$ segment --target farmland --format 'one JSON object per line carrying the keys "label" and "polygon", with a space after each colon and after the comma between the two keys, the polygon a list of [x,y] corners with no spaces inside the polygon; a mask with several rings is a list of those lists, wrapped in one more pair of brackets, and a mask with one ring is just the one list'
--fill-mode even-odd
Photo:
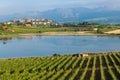
{"label": "farmland", "polygon": [[87,25],[83,24],[79,25],[80,24],[75,24],[71,23],[71,25],[68,23],[69,24],[65,23],[67,24],[63,24],[63,26],[44,26],[40,25],[38,26],[32,25],[34,26],[27,27],[23,25],[14,25],[0,24],[0,35],[11,35],[26,34],[31,34],[29,33],[34,34],[32,33],[37,34],[39,34],[47,32],[73,32],[75,33],[80,32],[84,32],[84,34],[119,34],[120,25],[119,27],[119,25],[115,25],[105,24],[107,25],[102,24],[98,24],[94,25],[96,24],[91,24]]}
{"label": "farmland", "polygon": [[100,53],[91,55],[91,54],[87,57],[79,57],[71,55],[51,56],[45,57],[38,57],[20,58],[2,59],[0,59],[0,80],[119,80],[120,78],[120,52],[111,52],[109,53]]}

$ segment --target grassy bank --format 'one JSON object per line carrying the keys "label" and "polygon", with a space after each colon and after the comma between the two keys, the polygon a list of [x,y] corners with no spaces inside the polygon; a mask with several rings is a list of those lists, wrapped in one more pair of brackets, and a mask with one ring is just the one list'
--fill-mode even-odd
{"label": "grassy bank", "polygon": [[92,34],[104,34],[106,32],[115,30],[119,29],[119,26],[109,26],[99,27],[99,25],[95,26],[96,25],[92,25],[89,27],[47,27],[37,26],[39,27],[35,26],[28,27],[22,26],[16,26],[8,27],[10,26],[6,27],[2,27],[0,30],[0,35],[9,35],[24,34],[31,34],[29,33],[34,34],[40,34],[46,32],[75,32],[73,33],[77,32],[75,33],[80,32],[84,32],[84,34],[89,34],[87,33]]}
{"label": "grassy bank", "polygon": [[1,59],[0,62],[0,79],[3,80],[105,80],[103,79],[110,80],[119,80],[120,78],[120,52],[112,52],[110,53],[98,54],[94,54],[90,55],[87,57],[80,57],[69,55],[58,56],[40,57],[21,58],[5,59]]}
{"label": "grassy bank", "polygon": [[[53,28],[55,27],[50,28],[52,27],[28,27],[30,28],[24,27],[14,27],[10,29],[15,31],[14,32],[6,31],[8,30],[1,31],[1,34],[17,34],[24,33],[22,34],[27,33],[37,33],[50,32],[66,32],[67,31],[72,32],[76,32],[78,30],[79,31],[81,31],[79,30],[83,28],[75,28],[71,27],[72,28],[61,27]],[[82,31],[84,30],[80,30]]]}

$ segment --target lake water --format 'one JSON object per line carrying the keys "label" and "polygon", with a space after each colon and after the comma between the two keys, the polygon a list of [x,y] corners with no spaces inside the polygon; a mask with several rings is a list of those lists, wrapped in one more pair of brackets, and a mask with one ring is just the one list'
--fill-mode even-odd
{"label": "lake water", "polygon": [[64,54],[78,53],[89,52],[103,52],[116,51],[120,51],[120,36],[20,36],[22,37],[18,37],[6,39],[0,39],[0,58],[6,58],[17,57],[21,57],[38,56],[47,56],[51,55],[55,53]]}

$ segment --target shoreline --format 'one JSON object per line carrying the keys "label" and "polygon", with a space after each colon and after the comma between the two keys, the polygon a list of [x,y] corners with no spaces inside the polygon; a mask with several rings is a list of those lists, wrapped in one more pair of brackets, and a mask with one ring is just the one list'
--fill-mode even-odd
{"label": "shoreline", "polygon": [[11,33],[5,34],[0,34],[0,38],[4,37],[2,38],[7,37],[11,37],[24,36],[107,36],[114,35],[112,36],[116,35],[114,36],[119,35],[120,35],[120,29],[115,30],[109,31],[102,33],[104,34],[100,34],[89,31],[75,31],[77,32],[73,31],[57,31],[59,32],[55,31],[46,32],[34,33],[13,33],[15,32]]}
{"label": "shoreline", "polygon": [[50,32],[36,33],[26,33],[14,34],[0,35],[0,38],[11,37],[24,36],[115,36],[120,35],[120,34],[108,34],[106,33],[102,34],[98,34],[85,32],[79,31],[81,32]]}
{"label": "shoreline", "polygon": [[[4,60],[15,59],[20,59],[33,58],[40,58],[49,57],[53,57],[53,55],[50,55],[46,56],[27,56],[15,57],[10,57],[0,58],[0,60]],[[87,52],[87,54],[92,55],[107,54],[114,53],[120,53],[120,51],[109,51],[111,52],[107,51],[109,52]],[[60,53],[60,56],[71,55],[78,54],[76,53],[70,53],[72,54],[67,54],[61,55]],[[85,54],[83,53],[78,53],[81,54]]]}
{"label": "shoreline", "polygon": [[104,36],[115,35],[117,34],[96,34],[92,33],[80,32],[45,32],[41,33],[34,33],[20,34],[17,35],[21,36],[36,36],[34,35],[39,36]]}

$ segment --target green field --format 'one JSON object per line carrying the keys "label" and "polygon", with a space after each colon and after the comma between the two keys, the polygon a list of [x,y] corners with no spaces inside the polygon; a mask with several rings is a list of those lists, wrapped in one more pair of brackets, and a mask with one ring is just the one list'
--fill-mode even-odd
{"label": "green field", "polygon": [[11,28],[10,29],[10,30],[14,30],[14,32],[13,32],[6,30],[0,31],[0,34],[20,34],[23,33],[21,34],[30,33],[37,33],[50,32],[67,32],[65,31],[70,32],[83,31],[90,31],[89,28],[85,28],[73,27],[13,27]]}
{"label": "green field", "polygon": [[[20,33],[24,34],[31,33],[36,33],[51,32],[67,32],[65,31],[70,32],[85,31],[89,32],[87,33],[100,34],[104,34],[104,32],[109,31],[120,29],[120,26],[108,25],[92,25],[85,27],[86,26],[78,27],[72,27],[74,26],[68,27],[63,27],[57,26],[59,27],[49,26],[51,27],[45,26],[35,26],[27,27],[20,25],[21,26],[10,25],[6,25],[4,30],[4,26],[0,25],[0,35],[4,35],[17,34],[22,34]],[[98,30],[97,31],[93,29],[98,28]]]}
{"label": "green field", "polygon": [[119,80],[120,78],[120,52],[110,52],[112,53],[96,54],[90,55],[87,57],[79,57],[71,55],[58,56],[40,57],[19,58],[7,59],[1,59],[0,62],[0,80]]}

